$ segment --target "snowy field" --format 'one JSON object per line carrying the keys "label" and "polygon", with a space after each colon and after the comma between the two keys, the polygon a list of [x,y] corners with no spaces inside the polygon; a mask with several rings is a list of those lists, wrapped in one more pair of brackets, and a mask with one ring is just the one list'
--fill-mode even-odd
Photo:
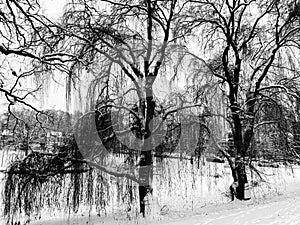
{"label": "snowy field", "polygon": [[193,212],[181,212],[171,211],[166,215],[160,218],[144,220],[141,218],[131,221],[125,219],[114,217],[108,217],[102,218],[94,216],[87,218],[83,216],[78,216],[70,218],[54,218],[37,221],[32,223],[32,225],[85,225],[83,224],[96,225],[138,224],[145,225],[147,224],[152,225],[232,225],[272,225],[276,224],[295,225],[300,225],[300,182],[298,181],[289,186],[283,195],[273,197],[258,201],[251,200],[247,202],[241,202],[237,201],[219,205],[209,205]]}
{"label": "snowy field", "polygon": [[[174,188],[169,190],[170,186],[158,186],[154,192],[158,199],[160,199],[160,205],[167,205],[170,210],[166,215],[162,216],[157,213],[153,213],[146,220],[138,216],[134,216],[129,220],[127,214],[121,211],[117,211],[109,216],[98,216],[93,214],[89,216],[85,213],[79,213],[75,215],[69,214],[55,213],[43,212],[40,219],[32,217],[32,221],[29,225],[85,225],[131,225],[135,224],[150,225],[166,224],[185,225],[209,225],[258,224],[300,224],[300,167],[293,167],[293,170],[284,167],[277,171],[275,168],[259,168],[270,175],[266,176],[269,185],[258,186],[251,190],[253,198],[249,201],[241,202],[240,201],[230,202],[223,197],[216,196],[216,193],[221,193],[221,187],[225,188],[230,182],[230,172],[222,164],[218,165],[207,165],[204,169],[201,174],[195,171],[195,177],[204,179],[202,182],[195,180],[194,193],[189,191],[185,193],[181,190],[188,190],[189,180],[192,180],[190,170],[194,168],[181,164],[180,170],[176,167],[172,166],[171,168],[176,171],[180,171],[181,180],[173,173],[169,174],[163,173],[167,176],[161,179],[173,184]],[[14,160],[21,155],[19,152],[9,151],[1,151],[2,157],[0,164],[0,169],[5,169],[9,162]],[[217,172],[226,174],[213,179],[209,178]],[[191,208],[188,200],[180,200],[185,197],[191,200],[195,207]],[[3,217],[0,224],[5,224]],[[211,186],[210,191],[204,188]],[[164,192],[168,191],[169,195]],[[3,180],[3,173],[1,177]]]}
{"label": "snowy field", "polygon": [[131,225],[135,224],[148,225],[229,225],[260,225],[277,224],[296,225],[300,224],[300,168],[294,168],[295,179],[289,181],[283,194],[274,196],[270,195],[263,199],[253,199],[249,201],[237,201],[220,204],[208,204],[192,211],[182,210],[172,210],[166,215],[162,216],[158,216],[146,219],[139,217],[128,220],[125,215],[120,214],[104,217],[99,217],[95,215],[88,216],[82,215],[59,215],[44,216],[40,220],[31,222],[32,225],[117,225]]}
{"label": "snowy field", "polygon": [[209,207],[191,215],[186,215],[182,218],[167,221],[163,221],[158,224],[168,225],[166,224],[179,225],[244,225],[279,225],[283,224],[288,225],[300,225],[300,184],[299,180],[289,186],[283,195],[277,196],[259,201],[239,202],[238,201],[213,207],[214,206]]}

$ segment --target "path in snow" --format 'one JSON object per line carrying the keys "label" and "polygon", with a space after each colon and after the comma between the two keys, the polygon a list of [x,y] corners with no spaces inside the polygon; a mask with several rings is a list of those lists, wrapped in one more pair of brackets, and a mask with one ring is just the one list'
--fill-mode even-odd
{"label": "path in snow", "polygon": [[280,225],[300,225],[300,182],[292,184],[286,194],[258,203],[260,202],[230,203],[220,206],[211,207],[211,213],[209,208],[198,213],[202,215],[191,216],[171,221],[158,223],[156,224],[167,225],[216,225]]}
{"label": "path in snow", "polygon": [[187,218],[183,218],[176,221],[171,221],[164,223],[158,223],[165,225],[169,224],[176,225],[242,225],[275,225],[273,224],[300,225],[300,196],[294,198],[282,199],[276,202],[271,202],[261,205],[255,205],[234,209],[211,213],[211,214],[195,216]]}

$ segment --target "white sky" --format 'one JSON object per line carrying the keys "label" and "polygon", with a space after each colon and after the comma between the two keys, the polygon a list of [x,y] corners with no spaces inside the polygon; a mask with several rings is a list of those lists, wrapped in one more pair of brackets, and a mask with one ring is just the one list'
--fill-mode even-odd
{"label": "white sky", "polygon": [[[43,103],[45,108],[53,108],[57,109],[66,110],[65,95],[65,87],[64,87],[57,85],[51,85],[49,88],[49,95],[47,99]],[[68,0],[42,0],[41,3],[45,11],[43,12],[52,19],[56,19],[57,18],[62,14],[64,5],[65,5]],[[153,91],[158,91],[160,95],[161,93],[159,92],[163,92],[164,89],[169,89],[165,87],[167,86],[166,82],[162,82],[165,84],[161,85],[157,85],[159,86]],[[84,81],[81,85],[82,94],[81,92],[83,99],[86,94],[86,92],[88,84],[84,84]],[[179,77],[181,78],[176,82],[175,83],[182,88],[183,88],[185,82],[183,77]],[[84,107],[79,105],[79,101],[75,101],[74,103],[73,101],[73,107],[72,105],[71,110],[75,108],[78,109],[82,109],[82,107]],[[72,99],[79,98],[78,93],[73,93],[72,95]],[[57,78],[61,81],[61,82],[64,86],[65,82],[63,79],[61,79]],[[59,77],[57,74],[56,77]],[[65,76],[60,76],[60,77],[64,77]],[[82,87],[83,85],[86,87]],[[85,78],[82,79],[85,80]]]}
{"label": "white sky", "polygon": [[[46,87],[45,93],[47,93],[47,97],[43,101],[39,101],[33,104],[40,108],[47,109],[51,108],[56,109],[66,110],[65,93],[65,75],[59,74],[55,74],[55,78],[61,85],[54,82],[49,82],[52,83]],[[68,0],[41,0],[42,13],[43,13],[51,19],[54,20],[58,18],[62,14],[64,6]],[[77,99],[77,100],[73,102],[73,107],[70,108],[71,112],[74,108],[78,109],[82,109],[82,107],[78,100],[78,94],[74,93],[72,95],[73,99]],[[184,76],[180,76],[175,85],[176,86],[180,86],[178,87],[183,88],[185,81]],[[166,82],[161,82],[165,84],[163,84],[158,87],[156,91],[161,92],[166,88]],[[80,84],[86,86],[86,87],[81,87],[81,90],[83,90],[82,97],[84,98],[86,94],[87,87],[87,84]],[[0,105],[0,114],[3,109],[5,109],[6,103]]]}
{"label": "white sky", "polygon": [[58,18],[57,17],[57,16],[62,14],[64,5],[68,1],[66,0],[41,0],[41,5],[44,10],[45,10],[45,14],[51,18],[52,19]]}
{"label": "white sky", "polygon": [[[35,100],[31,99],[27,100],[27,102],[31,103],[35,106],[41,108],[52,108],[64,110],[66,109],[65,104],[65,89],[57,84],[51,84],[49,88],[49,98],[45,100],[44,104],[42,101],[35,102]],[[58,15],[61,15],[63,11],[63,8],[67,0],[41,0],[41,3],[42,11],[45,15],[51,17],[49,18],[54,19],[58,17]],[[7,107],[8,103],[3,94],[4,93],[0,93],[0,115],[3,113],[7,111]],[[17,71],[19,67],[18,63],[12,63],[15,65],[12,65],[13,69]],[[65,83],[63,79],[56,78],[63,84]],[[27,83],[32,81],[25,81]],[[27,86],[29,85],[24,85]]]}
{"label": "white sky", "polygon": [[[65,111],[66,109],[65,96],[65,76],[60,76],[60,74],[56,74],[55,79],[62,85],[56,84],[58,83],[52,82],[51,84],[48,88],[48,94],[47,98],[38,106],[45,108],[60,109]],[[54,20],[58,18],[58,17],[62,15],[64,5],[66,4],[67,0],[41,0],[41,6],[43,10],[43,13],[47,16],[52,20]]]}

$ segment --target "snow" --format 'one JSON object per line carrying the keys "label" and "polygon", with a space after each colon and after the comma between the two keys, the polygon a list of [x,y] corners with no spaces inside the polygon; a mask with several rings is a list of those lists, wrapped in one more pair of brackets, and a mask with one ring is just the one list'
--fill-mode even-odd
{"label": "snow", "polygon": [[[200,215],[196,215],[173,221],[169,221],[160,223],[158,224],[168,225],[166,224],[179,225],[193,224],[196,225],[236,225],[252,225],[285,224],[289,225],[296,224],[300,225],[300,191],[296,192],[287,194],[260,202],[247,202],[243,203],[239,202],[225,204],[225,207],[221,208],[217,206],[212,212],[207,211],[207,210]],[[296,185],[299,187],[300,182]]]}
{"label": "snow", "polygon": [[173,213],[173,217],[169,213],[169,218],[165,218],[164,220],[151,224],[170,225],[244,225],[274,225],[278,224],[295,225],[300,225],[300,169],[296,168],[294,171],[294,179],[288,181],[287,185],[283,194],[275,196],[268,196],[267,198],[259,199],[253,199],[249,201],[236,201],[218,205],[213,204],[194,211],[193,213]]}
{"label": "snow", "polygon": [[247,202],[242,202],[238,201],[220,205],[210,205],[192,213],[184,212],[171,212],[164,217],[154,220],[153,219],[145,220],[139,217],[137,220],[129,221],[125,219],[113,217],[108,217],[102,218],[94,216],[89,218],[82,216],[77,216],[70,218],[51,219],[38,221],[31,223],[34,225],[81,225],[85,224],[94,225],[99,225],[103,224],[107,225],[128,224],[171,225],[241,225],[261,225],[288,224],[286,225],[300,224],[300,192],[298,189],[297,192],[290,192],[280,196],[257,202],[251,200]]}
{"label": "snow", "polygon": [[208,203],[202,207],[196,208],[192,211],[187,209],[177,210],[170,210],[169,213],[163,216],[150,217],[146,219],[139,217],[128,219],[125,214],[117,213],[111,216],[103,217],[99,217],[95,215],[91,215],[90,217],[83,215],[77,215],[54,217],[45,217],[38,221],[35,221],[29,224],[36,225],[81,225],[85,224],[92,225],[118,225],[131,225],[135,224],[148,225],[232,225],[239,224],[246,225],[253,225],[284,224],[293,225],[300,224],[300,168],[296,168],[294,171],[294,177],[290,180],[286,180],[287,184],[284,192],[280,195],[273,194],[267,195],[263,198],[253,198],[248,201],[237,201],[220,204]]}
{"label": "snow", "polygon": [[[206,162],[198,170],[196,164],[192,165],[189,161],[179,161],[180,160],[165,160],[164,163],[155,169],[153,207],[154,208],[146,219],[139,217],[137,209],[128,214],[122,204],[118,203],[116,199],[117,190],[112,183],[109,190],[112,197],[112,202],[108,207],[113,211],[107,216],[98,217],[94,211],[90,215],[86,212],[82,211],[76,214],[70,214],[67,212],[58,212],[54,210],[50,212],[46,210],[42,212],[40,220],[37,220],[40,216],[32,217],[32,225],[80,225],[87,224],[91,225],[136,224],[152,225],[161,224],[174,224],[181,225],[190,224],[195,225],[210,224],[214,225],[223,224],[300,224],[300,209],[300,167],[290,167],[280,166],[280,168],[261,167],[257,167],[263,175],[265,182],[259,182],[257,186],[251,184],[258,179],[256,175],[252,173],[248,174],[252,199],[249,201],[238,201],[230,202],[224,193],[232,181],[230,170],[226,164],[219,164]],[[0,151],[2,161],[0,164],[1,170],[7,166],[8,162],[13,160],[21,154],[13,151]],[[160,215],[160,209],[165,206],[169,209],[167,215]],[[61,195],[59,201],[64,201],[64,195]],[[0,224],[5,224],[5,221],[0,219]]]}

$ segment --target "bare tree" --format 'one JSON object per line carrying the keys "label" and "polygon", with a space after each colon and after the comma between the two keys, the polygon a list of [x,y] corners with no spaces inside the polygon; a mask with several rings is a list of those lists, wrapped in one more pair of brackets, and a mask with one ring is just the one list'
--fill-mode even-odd
{"label": "bare tree", "polygon": [[[236,151],[235,159],[233,162],[227,153],[223,152],[230,162],[234,181],[238,182],[237,199],[244,199],[244,186],[247,181],[245,169],[245,158],[249,154],[250,146],[253,141],[255,129],[261,125],[271,123],[273,121],[263,121],[258,118],[261,109],[261,105],[268,101],[278,102],[274,96],[293,101],[298,97],[294,94],[295,86],[291,85],[291,81],[298,83],[299,77],[299,59],[296,55],[299,51],[299,3],[295,1],[242,1],[238,0],[228,1],[200,1],[189,1],[194,4],[190,9],[190,13],[181,21],[188,26],[199,26],[198,34],[201,39],[200,43],[206,56],[208,65],[211,69],[211,74],[219,79],[228,103],[229,119],[232,124],[233,139]],[[276,92],[275,96],[270,94],[271,90]]]}

